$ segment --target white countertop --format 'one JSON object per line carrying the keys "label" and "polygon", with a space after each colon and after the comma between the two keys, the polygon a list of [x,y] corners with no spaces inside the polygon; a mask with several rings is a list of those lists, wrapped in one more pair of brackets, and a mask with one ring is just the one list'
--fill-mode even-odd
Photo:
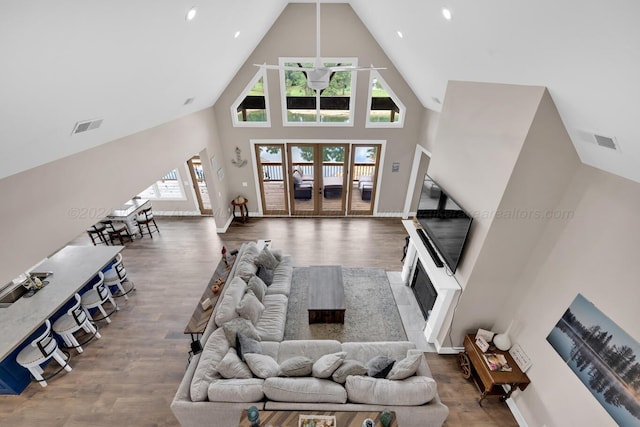
{"label": "white countertop", "polygon": [[0,360],[2,360],[43,324],[54,313],[58,310],[80,289],[84,286],[120,252],[125,248],[121,246],[66,246],[33,269],[39,272],[50,271],[54,274],[46,278],[49,284],[35,293],[32,297],[26,298],[22,297],[7,308],[0,308],[0,326],[2,330],[0,337]]}

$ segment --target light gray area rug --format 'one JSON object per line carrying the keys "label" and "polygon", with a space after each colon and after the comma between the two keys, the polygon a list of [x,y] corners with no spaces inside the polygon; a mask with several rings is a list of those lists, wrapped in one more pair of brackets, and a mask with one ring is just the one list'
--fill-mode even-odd
{"label": "light gray area rug", "polygon": [[291,291],[289,297],[284,339],[289,340],[314,339],[333,339],[343,342],[376,341],[406,341],[407,337],[402,322],[386,273],[383,269],[373,268],[342,268],[346,304],[345,319],[345,324],[309,324],[307,307],[309,267],[299,267],[294,268]]}

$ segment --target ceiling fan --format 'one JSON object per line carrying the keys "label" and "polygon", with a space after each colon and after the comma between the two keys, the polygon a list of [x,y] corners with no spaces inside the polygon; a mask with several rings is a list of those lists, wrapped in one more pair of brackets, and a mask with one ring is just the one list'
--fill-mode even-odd
{"label": "ceiling fan", "polygon": [[256,66],[268,69],[298,71],[302,71],[305,75],[307,79],[307,86],[317,91],[321,91],[328,87],[331,78],[335,72],[344,71],[364,71],[385,69],[386,68],[347,66],[325,66],[320,55],[320,0],[316,0],[316,55],[313,67],[303,67],[299,63],[299,67],[289,66],[284,66],[261,64],[253,64]]}

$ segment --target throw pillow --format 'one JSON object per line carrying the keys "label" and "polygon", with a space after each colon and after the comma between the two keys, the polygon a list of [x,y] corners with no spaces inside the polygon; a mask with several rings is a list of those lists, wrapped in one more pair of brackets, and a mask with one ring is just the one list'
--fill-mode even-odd
{"label": "throw pillow", "polygon": [[241,360],[244,361],[244,355],[250,353],[262,353],[262,347],[259,341],[248,337],[241,333],[236,333],[236,347],[237,353]]}
{"label": "throw pillow", "polygon": [[267,290],[267,286],[262,279],[255,275],[253,275],[248,283],[248,288],[253,292],[260,302],[262,302]]}
{"label": "throw pillow", "polygon": [[247,260],[243,259],[237,262],[236,273],[235,277],[239,277],[246,282],[256,273],[258,266],[252,261]]}
{"label": "throw pillow", "polygon": [[253,377],[251,372],[247,365],[241,361],[235,350],[231,348],[219,363],[217,369],[221,376],[225,378],[251,378]]}
{"label": "throw pillow", "polygon": [[390,371],[393,367],[395,361],[385,356],[376,356],[367,362],[366,366],[368,376],[376,378],[385,378]]}
{"label": "throw pillow", "polygon": [[356,360],[349,359],[343,361],[342,365],[333,373],[332,378],[335,382],[345,384],[347,376],[352,375],[367,375],[367,367],[363,364]]}
{"label": "throw pillow", "polygon": [[263,266],[262,266],[258,268],[257,275],[265,284],[266,286],[270,286],[272,284],[273,280],[273,270],[267,268]]}
{"label": "throw pillow", "polygon": [[312,359],[302,356],[298,356],[287,359],[280,364],[280,370],[282,375],[289,377],[310,376],[312,372],[312,368],[314,363]]}
{"label": "throw pillow", "polygon": [[262,249],[262,250],[255,259],[254,262],[257,266],[263,266],[270,269],[274,269],[278,266],[278,261],[275,257],[267,247]]}
{"label": "throw pillow", "polygon": [[329,378],[334,372],[342,363],[346,356],[347,352],[338,352],[336,353],[328,354],[321,357],[314,363],[312,369],[312,373],[313,377],[320,378]]}
{"label": "throw pillow", "polygon": [[262,314],[266,307],[262,304],[250,289],[243,297],[240,303],[236,309],[237,313],[242,317],[251,321],[255,325],[257,324]]}
{"label": "throw pillow", "polygon": [[226,323],[222,327],[227,340],[230,346],[235,347],[236,345],[236,337],[237,333],[241,333],[248,337],[257,340],[261,340],[258,332],[254,325],[249,320],[242,318],[235,318]]}
{"label": "throw pillow", "polygon": [[239,317],[236,311],[236,308],[246,291],[247,285],[240,277],[234,277],[226,286],[224,293],[218,303],[216,310],[215,319],[216,325],[221,326],[230,320]]}
{"label": "throw pillow", "polygon": [[405,358],[395,364],[389,373],[386,378],[393,380],[402,380],[414,375],[416,372],[421,362],[423,355],[420,353],[412,353]]}
{"label": "throw pillow", "polygon": [[253,374],[257,377],[265,379],[278,376],[280,372],[280,368],[277,362],[271,356],[254,353],[249,353],[244,355],[246,363]]}
{"label": "throw pillow", "polygon": [[278,250],[271,250],[271,252],[278,262],[279,264],[282,260],[283,254],[282,250],[276,249]]}

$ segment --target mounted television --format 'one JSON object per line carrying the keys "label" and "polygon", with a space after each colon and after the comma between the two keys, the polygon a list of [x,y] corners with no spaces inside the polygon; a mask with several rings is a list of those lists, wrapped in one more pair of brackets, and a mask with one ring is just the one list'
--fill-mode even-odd
{"label": "mounted television", "polygon": [[[426,234],[453,273],[456,269],[459,263],[472,222],[472,217],[468,214],[445,192],[443,188],[425,173],[416,217],[422,228],[422,232]],[[428,240],[424,238],[425,243],[437,266],[442,266],[437,254],[430,247]]]}

